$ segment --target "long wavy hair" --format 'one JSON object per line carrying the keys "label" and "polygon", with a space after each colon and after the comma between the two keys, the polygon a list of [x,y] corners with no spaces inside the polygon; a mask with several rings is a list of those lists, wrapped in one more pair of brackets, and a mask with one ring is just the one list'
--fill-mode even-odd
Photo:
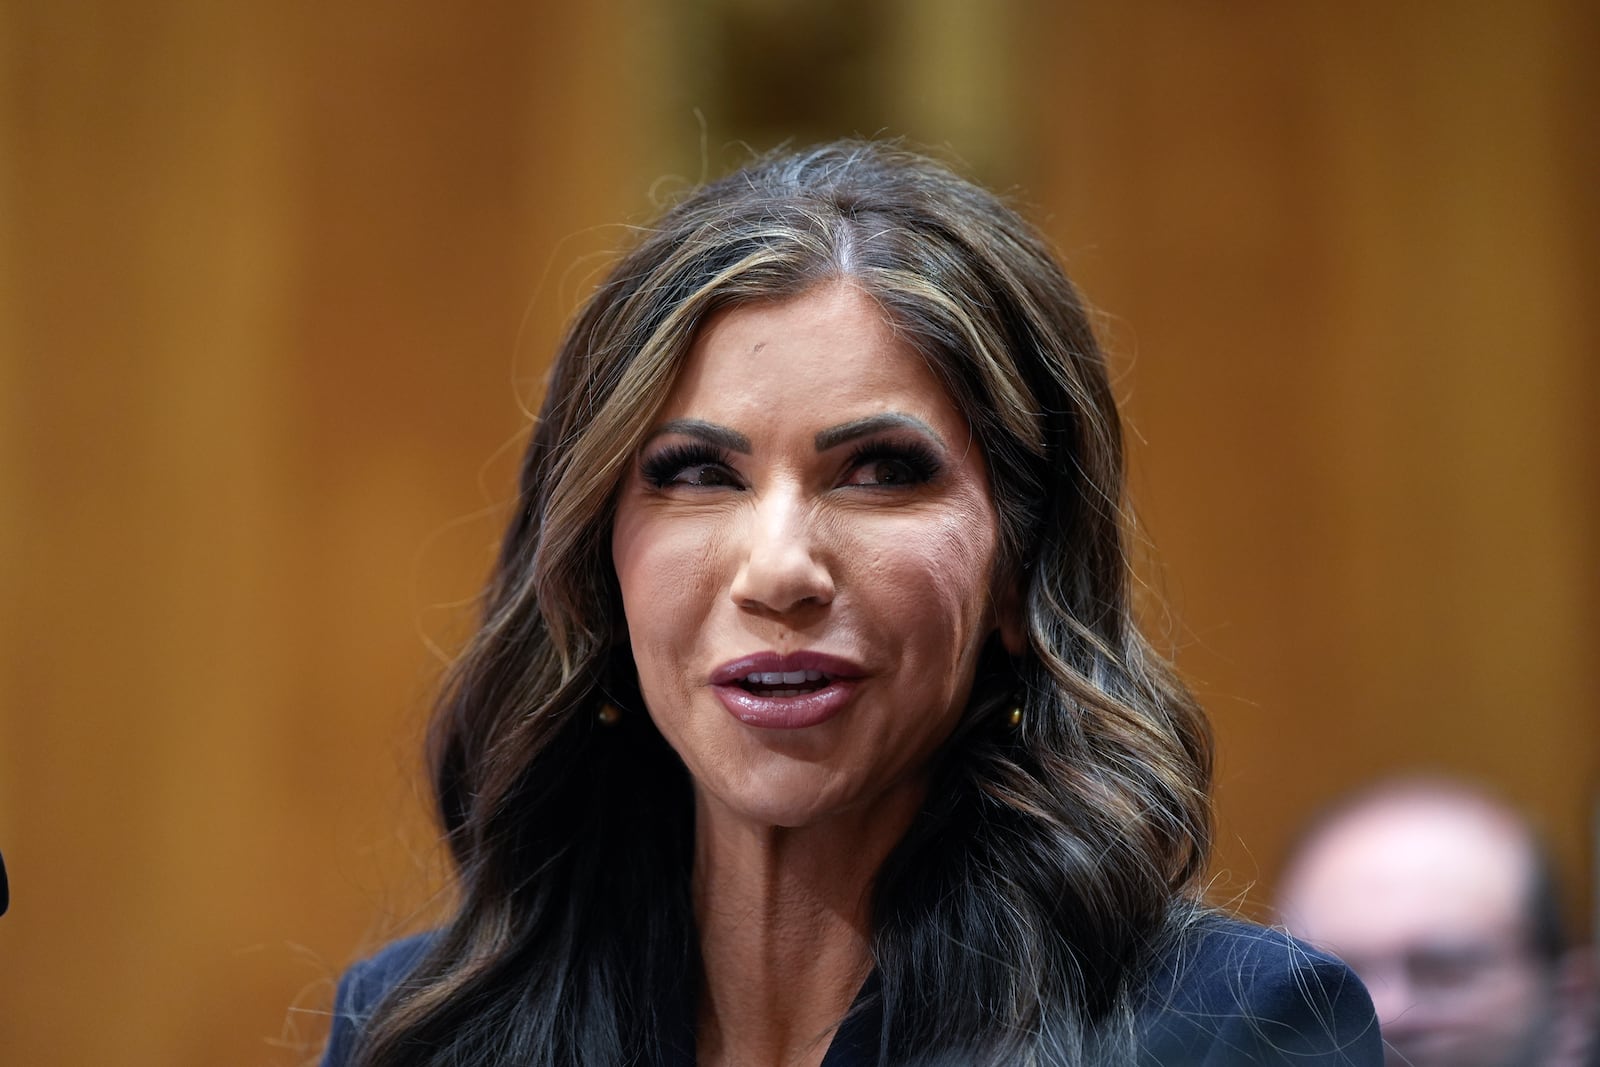
{"label": "long wavy hair", "polygon": [[[871,900],[881,1063],[1062,1064],[1118,1061],[1132,1049],[1141,973],[1159,944],[1182,925],[1210,847],[1210,732],[1202,711],[1132,621],[1121,427],[1107,373],[1082,301],[1036,231],[997,198],[932,161],[889,145],[848,142],[771,155],[684,197],[620,258],[568,328],[525,456],[516,508],[485,595],[481,626],[455,666],[438,706],[430,740],[438,809],[459,876],[460,905],[407,980],[391,992],[369,1023],[356,1061],[365,1067],[490,1064],[610,1067],[649,1062],[676,1024],[671,991],[698,983],[699,961],[690,896],[693,813],[688,773],[642,712],[604,726],[603,706],[640,707],[609,547],[616,490],[707,316],[733,305],[791,297],[843,278],[877,300],[898,331],[933,367],[982,443],[1001,527],[1001,563],[1021,578],[1028,649],[1018,657],[987,651],[966,712],[937,759],[925,805],[874,881]],[[1022,726],[1006,728],[1007,709],[1021,703]]]}

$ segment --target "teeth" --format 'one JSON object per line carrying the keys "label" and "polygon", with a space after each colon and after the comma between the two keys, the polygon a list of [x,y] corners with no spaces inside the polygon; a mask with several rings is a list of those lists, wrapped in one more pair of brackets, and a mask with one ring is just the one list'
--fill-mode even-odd
{"label": "teeth", "polygon": [[778,672],[752,672],[747,675],[745,681],[751,684],[768,686],[785,685],[790,686],[821,681],[826,677],[822,672],[814,670]]}

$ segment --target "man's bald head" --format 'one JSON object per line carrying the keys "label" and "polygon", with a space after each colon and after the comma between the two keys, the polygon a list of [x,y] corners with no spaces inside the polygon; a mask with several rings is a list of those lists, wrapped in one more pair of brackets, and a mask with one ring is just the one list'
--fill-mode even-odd
{"label": "man's bald head", "polygon": [[1559,918],[1547,862],[1527,824],[1512,811],[1479,792],[1452,782],[1409,781],[1386,784],[1349,798],[1314,823],[1295,848],[1280,880],[1279,911],[1290,932],[1344,957],[1369,986],[1387,1039],[1402,1057],[1398,1063],[1463,1067],[1540,1064],[1551,1033],[1561,941]]}

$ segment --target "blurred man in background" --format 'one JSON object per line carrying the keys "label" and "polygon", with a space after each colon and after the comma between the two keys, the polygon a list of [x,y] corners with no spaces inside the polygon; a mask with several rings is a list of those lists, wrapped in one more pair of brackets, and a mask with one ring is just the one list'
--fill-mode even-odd
{"label": "blurred man in background", "polygon": [[1289,932],[1343,957],[1366,983],[1376,1006],[1391,1063],[1425,1067],[1548,1067],[1582,1063],[1590,1034],[1590,968],[1585,953],[1567,947],[1549,863],[1524,819],[1479,791],[1449,782],[1409,781],[1384,784],[1346,799],[1312,825],[1293,851],[1280,880],[1279,910]]}

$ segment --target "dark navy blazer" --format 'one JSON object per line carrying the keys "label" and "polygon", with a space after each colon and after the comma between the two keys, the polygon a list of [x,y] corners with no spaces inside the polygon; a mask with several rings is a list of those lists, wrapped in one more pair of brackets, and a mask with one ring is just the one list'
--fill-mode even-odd
{"label": "dark navy blazer", "polygon": [[[1215,916],[1203,920],[1157,965],[1137,1013],[1140,1042],[1139,1067],[1234,1067],[1238,1065],[1301,1065],[1319,1067],[1382,1067],[1382,1046],[1370,997],[1346,965],[1279,932]],[[373,957],[350,968],[338,986],[332,1030],[322,1067],[346,1067],[365,1021],[381,998],[419,961],[427,946],[428,934],[394,943]],[[852,1012],[831,1043],[822,1067],[869,1067],[876,1062],[880,1020],[872,1011]],[[654,1067],[693,1067],[692,1032],[684,1047],[662,1049]]]}

